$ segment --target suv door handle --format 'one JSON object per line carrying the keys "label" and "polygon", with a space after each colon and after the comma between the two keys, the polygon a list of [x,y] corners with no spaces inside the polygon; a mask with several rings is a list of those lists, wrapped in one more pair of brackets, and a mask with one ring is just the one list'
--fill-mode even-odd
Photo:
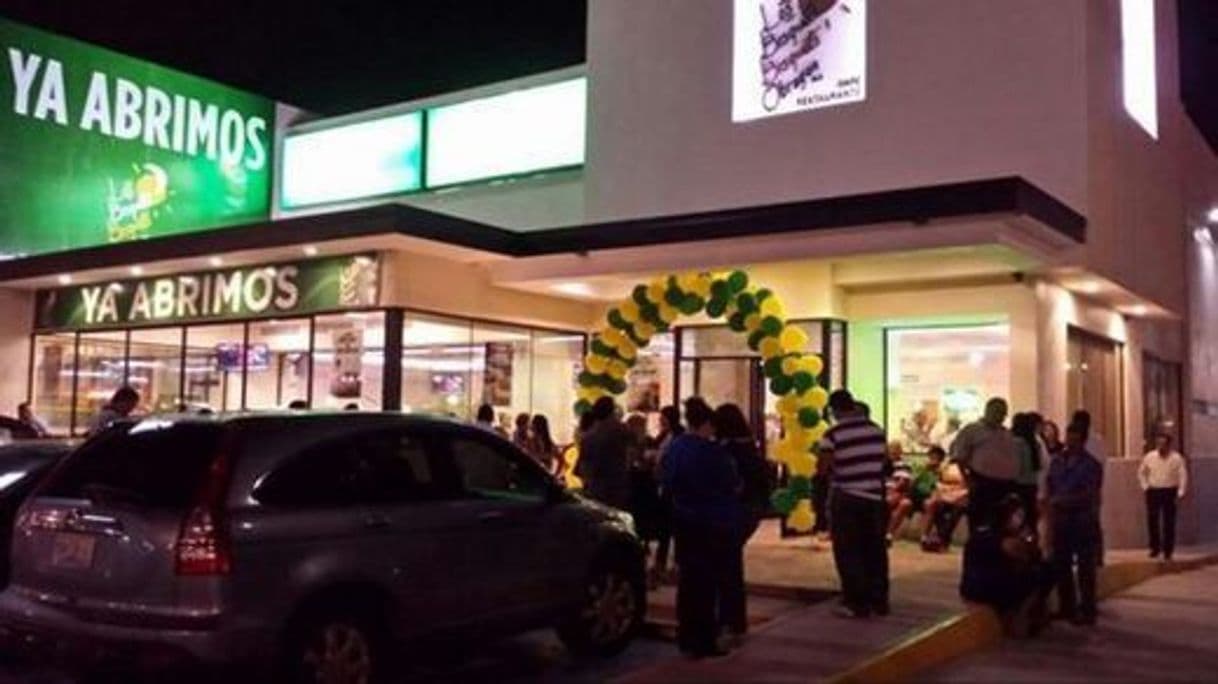
{"label": "suv door handle", "polygon": [[483,523],[490,523],[499,522],[505,519],[505,514],[501,511],[489,511],[480,514],[478,517],[479,521]]}
{"label": "suv door handle", "polygon": [[368,529],[378,529],[390,527],[391,521],[386,516],[369,516],[364,519],[364,527]]}

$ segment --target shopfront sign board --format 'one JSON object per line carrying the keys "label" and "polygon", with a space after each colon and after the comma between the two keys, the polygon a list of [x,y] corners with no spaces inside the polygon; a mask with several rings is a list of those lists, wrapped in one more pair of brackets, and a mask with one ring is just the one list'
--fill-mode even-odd
{"label": "shopfront sign board", "polygon": [[376,306],[379,295],[379,275],[378,260],[375,254],[359,254],[201,272],[144,277],[37,291],[35,328],[41,331],[131,327],[286,316]]}
{"label": "shopfront sign board", "polygon": [[274,118],[273,101],[203,79],[9,21],[0,21],[0,255],[12,258],[199,231],[264,220],[269,216]]}
{"label": "shopfront sign board", "polygon": [[866,22],[867,0],[734,0],[733,47],[732,121],[739,122],[863,101],[866,96]]}

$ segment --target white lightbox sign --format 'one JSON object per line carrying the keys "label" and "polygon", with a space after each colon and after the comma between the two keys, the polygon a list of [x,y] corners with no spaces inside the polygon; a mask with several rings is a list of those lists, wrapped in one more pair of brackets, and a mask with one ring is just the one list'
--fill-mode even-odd
{"label": "white lightbox sign", "polygon": [[1121,10],[1123,93],[1123,104],[1128,114],[1153,138],[1158,139],[1156,42],[1155,25],[1155,0],[1121,0]]}
{"label": "white lightbox sign", "polygon": [[426,175],[428,187],[434,187],[472,182],[557,168],[577,166],[584,164],[587,109],[587,78],[574,79],[430,109],[427,126]]}
{"label": "white lightbox sign", "polygon": [[862,101],[866,98],[866,0],[734,0],[734,26],[732,120],[738,122]]}

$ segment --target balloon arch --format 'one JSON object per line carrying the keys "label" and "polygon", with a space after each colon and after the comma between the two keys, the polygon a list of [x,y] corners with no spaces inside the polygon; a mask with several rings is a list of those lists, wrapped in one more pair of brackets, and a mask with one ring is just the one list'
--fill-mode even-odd
{"label": "balloon arch", "polygon": [[655,334],[667,331],[681,315],[691,316],[703,312],[712,319],[726,319],[729,328],[747,337],[748,346],[762,357],[770,392],[778,398],[777,407],[782,420],[783,436],[773,451],[778,461],[786,466],[789,476],[787,485],[772,495],[773,508],[787,516],[787,525],[798,531],[811,530],[814,521],[811,505],[811,479],[816,467],[814,447],[827,428],[821,416],[829,395],[817,382],[823,367],[820,356],[803,351],[809,339],[802,329],[787,322],[782,303],[772,291],[751,284],[746,273],[738,270],[726,274],[692,273],[673,275],[635,286],[630,297],[608,311],[606,326],[594,335],[579,378],[579,397],[574,410],[581,415],[600,397],[620,395],[627,389],[626,374]]}

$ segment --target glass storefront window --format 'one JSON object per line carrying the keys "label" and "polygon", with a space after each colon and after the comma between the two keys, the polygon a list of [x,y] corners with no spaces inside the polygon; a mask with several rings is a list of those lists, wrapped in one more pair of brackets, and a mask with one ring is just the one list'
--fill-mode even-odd
{"label": "glass storefront window", "polygon": [[33,411],[44,423],[53,435],[70,435],[72,414],[73,380],[75,368],[75,333],[62,333],[47,335],[38,335],[34,342],[34,361],[33,384],[31,394]]}
{"label": "glass storefront window", "polygon": [[[584,353],[584,337],[578,334],[543,331],[537,330],[533,334],[532,412],[545,415],[549,421],[552,437],[559,445],[573,441],[577,425],[572,408],[576,400],[577,378]],[[668,364],[671,369],[671,354]]]}
{"label": "glass storefront window", "polygon": [[403,327],[402,378],[403,411],[432,413],[466,419],[472,418],[471,412],[472,324],[468,321],[411,313],[406,313]]}
{"label": "glass storefront window", "polygon": [[[126,331],[84,333],[80,334],[77,370],[76,409],[76,421],[73,429],[75,434],[84,434],[88,429],[89,422],[110,399],[116,390],[123,386],[126,380],[126,353],[127,335]],[[147,388],[139,385],[132,385],[144,397]]]}
{"label": "glass storefront window", "polygon": [[316,317],[314,324],[314,367],[312,402],[313,407],[336,409],[356,405],[362,410],[380,410],[383,405],[384,327],[384,312],[352,312],[348,313]]}
{"label": "glass storefront window", "polygon": [[246,374],[246,391],[245,408],[253,410],[262,409],[285,408],[294,400],[308,400],[310,320],[306,318],[296,319],[254,321],[249,323],[249,350]]}
{"label": "glass storefront window", "polygon": [[480,405],[487,404],[494,409],[498,425],[511,434],[515,417],[522,413],[531,413],[532,401],[532,360],[530,330],[523,328],[475,323],[472,329],[470,413],[475,413]]}
{"label": "glass storefront window", "polygon": [[648,346],[639,352],[635,366],[631,368],[627,376],[627,391],[625,397],[625,409],[629,412],[641,413],[647,418],[649,434],[657,434],[660,430],[659,410],[664,406],[672,403],[675,378],[675,336],[671,333],[662,333],[654,336]]}
{"label": "glass storefront window", "polygon": [[131,331],[128,362],[128,383],[140,392],[141,403],[137,410],[141,413],[175,412],[181,402],[181,375],[182,327],[154,329],[139,329]]}
{"label": "glass storefront window", "polygon": [[1185,443],[1181,434],[1182,426],[1181,388],[1182,364],[1163,360],[1149,354],[1143,354],[1144,432],[1147,450],[1152,447],[1156,436],[1160,434],[1171,435],[1178,446]]}
{"label": "glass storefront window", "polygon": [[887,383],[885,414],[886,428],[891,438],[900,440],[908,453],[924,453],[930,445],[948,446],[960,428],[982,416],[985,402],[992,397],[1008,397],[1010,386],[1010,328],[1005,324],[975,326],[891,329],[885,330]]}
{"label": "glass storefront window", "polygon": [[218,412],[237,411],[242,409],[243,381],[243,350],[245,342],[245,327],[242,323],[193,326],[187,328],[186,345],[185,386],[183,390],[184,402],[191,411],[206,408]]}

